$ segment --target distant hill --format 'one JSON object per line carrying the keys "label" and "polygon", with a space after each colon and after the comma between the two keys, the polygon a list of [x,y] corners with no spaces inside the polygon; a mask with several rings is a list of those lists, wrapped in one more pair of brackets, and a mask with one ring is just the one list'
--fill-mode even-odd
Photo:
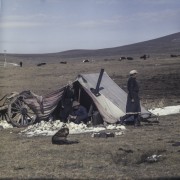
{"label": "distant hill", "polygon": [[81,49],[65,51],[56,53],[42,54],[13,54],[9,55],[17,58],[30,59],[34,58],[35,59],[40,59],[43,57],[47,57],[43,60],[47,59],[46,60],[51,58],[51,60],[55,59],[58,60],[64,58],[62,59],[81,58],[98,58],[102,57],[103,58],[116,56],[114,57],[123,56],[129,56],[138,57],[144,54],[147,54],[151,56],[164,57],[170,56],[170,54],[176,54],[180,55],[180,32],[162,37],[155,39],[137,43],[118,47],[108,48],[93,50],[85,50]]}
{"label": "distant hill", "polygon": [[109,48],[94,50],[73,50],[56,53],[56,55],[58,55],[62,57],[86,57],[105,56],[119,55],[122,56],[138,56],[144,54],[150,54],[162,56],[164,55],[175,54],[180,54],[180,32],[173,34],[155,39],[124,46]]}

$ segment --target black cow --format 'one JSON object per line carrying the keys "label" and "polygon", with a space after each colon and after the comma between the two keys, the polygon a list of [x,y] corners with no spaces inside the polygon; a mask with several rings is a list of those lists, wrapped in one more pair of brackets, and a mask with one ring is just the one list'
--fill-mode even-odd
{"label": "black cow", "polygon": [[63,64],[67,64],[67,62],[66,61],[62,61],[59,63]]}
{"label": "black cow", "polygon": [[131,57],[127,57],[127,60],[133,60],[133,58]]}
{"label": "black cow", "polygon": [[83,63],[88,62],[90,61],[87,59],[82,61],[85,62]]}
{"label": "black cow", "polygon": [[45,64],[47,63],[41,63],[37,64],[37,66],[47,65]]}
{"label": "black cow", "polygon": [[142,59],[146,60],[147,57],[144,53],[144,55],[139,58]]}
{"label": "black cow", "polygon": [[180,55],[177,55],[171,54],[170,57],[178,57]]}
{"label": "black cow", "polygon": [[119,61],[120,60],[125,60],[127,58],[125,57],[120,57]]}
{"label": "black cow", "polygon": [[140,59],[144,59],[145,60],[151,56],[145,54],[144,55],[140,57]]}

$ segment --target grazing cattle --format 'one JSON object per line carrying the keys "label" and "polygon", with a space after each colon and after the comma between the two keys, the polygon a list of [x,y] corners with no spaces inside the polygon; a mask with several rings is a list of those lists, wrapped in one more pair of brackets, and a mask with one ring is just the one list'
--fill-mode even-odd
{"label": "grazing cattle", "polygon": [[41,63],[37,64],[37,66],[47,65],[45,64],[47,63]]}
{"label": "grazing cattle", "polygon": [[139,58],[142,59],[146,60],[147,56],[146,58],[146,55],[144,55]]}
{"label": "grazing cattle", "polygon": [[67,64],[67,62],[66,61],[62,61],[59,63],[63,64]]}
{"label": "grazing cattle", "polygon": [[82,63],[89,62],[89,60],[87,59],[82,61],[84,62]]}
{"label": "grazing cattle", "polygon": [[125,60],[127,58],[125,57],[120,57],[119,61],[120,60]]}
{"label": "grazing cattle", "polygon": [[175,55],[171,54],[170,57],[176,57],[180,56],[180,55]]}
{"label": "grazing cattle", "polygon": [[140,59],[144,59],[145,60],[151,56],[145,54],[144,55],[140,57]]}
{"label": "grazing cattle", "polygon": [[127,60],[133,60],[133,58],[131,57],[127,57]]}

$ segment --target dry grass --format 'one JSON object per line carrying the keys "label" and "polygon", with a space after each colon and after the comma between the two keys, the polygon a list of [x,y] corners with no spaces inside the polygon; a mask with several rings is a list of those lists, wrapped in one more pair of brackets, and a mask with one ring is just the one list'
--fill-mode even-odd
{"label": "dry grass", "polygon": [[[134,179],[152,177],[175,177],[180,176],[179,170],[180,162],[179,155],[180,151],[179,147],[172,146],[173,142],[179,141],[179,130],[177,127],[179,124],[179,115],[177,116],[168,116],[159,118],[160,124],[153,124],[153,126],[146,126],[145,122],[141,128],[135,128],[128,125],[127,130],[123,136],[118,136],[114,138],[92,138],[91,134],[71,135],[70,134],[69,139],[78,139],[81,143],[72,145],[55,145],[51,144],[51,137],[32,137],[30,138],[24,137],[19,134],[20,129],[16,129],[0,131],[1,137],[1,144],[0,153],[4,155],[0,157],[1,165],[0,164],[1,178],[11,178],[16,177],[25,179],[26,178],[41,178],[94,179]],[[152,163],[145,162],[145,158],[154,154],[162,156],[158,162]]]}

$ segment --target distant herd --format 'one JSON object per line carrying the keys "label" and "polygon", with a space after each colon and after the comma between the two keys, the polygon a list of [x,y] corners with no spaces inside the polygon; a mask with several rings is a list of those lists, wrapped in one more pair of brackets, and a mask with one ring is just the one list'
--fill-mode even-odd
{"label": "distant herd", "polygon": [[180,57],[180,55],[171,54],[170,57],[173,57],[171,58],[176,57]]}
{"label": "distant herd", "polygon": [[[132,57],[127,56],[129,57],[127,57],[123,56],[119,58],[118,61],[127,60],[134,60],[134,58]],[[138,58],[145,60],[151,57],[149,56],[151,55],[147,55],[145,54],[141,56]],[[170,56],[171,58],[180,57],[180,55],[171,54]],[[43,66],[47,64],[48,63],[43,63],[45,62],[41,63],[38,63],[37,66]],[[86,63],[90,62],[90,61],[89,59],[85,59],[81,62]],[[106,59],[108,58],[104,59],[104,61],[111,61],[116,59]],[[60,64],[67,64],[67,61],[61,61]],[[19,66],[22,67],[22,62],[20,62]],[[91,61],[95,61],[93,60],[91,60]]]}

